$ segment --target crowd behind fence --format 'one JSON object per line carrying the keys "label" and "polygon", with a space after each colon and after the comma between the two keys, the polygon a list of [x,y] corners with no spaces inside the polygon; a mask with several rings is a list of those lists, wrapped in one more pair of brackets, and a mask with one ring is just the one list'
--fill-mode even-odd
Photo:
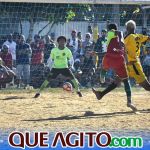
{"label": "crowd behind fence", "polygon": [[[34,40],[30,41],[26,40],[24,35],[21,35],[17,33],[9,34],[1,45],[0,56],[1,61],[0,65],[0,88],[5,88],[11,86],[19,88],[24,88],[29,85],[35,88],[39,88],[42,83],[46,77],[49,73],[49,69],[46,65],[52,49],[57,46],[57,42],[49,34],[44,37],[40,37],[39,35],[34,35]],[[113,80],[114,74],[113,70],[109,70],[106,75],[106,79],[105,83],[100,83],[100,74],[102,61],[103,57],[107,50],[106,46],[107,38],[107,29],[102,29],[100,35],[98,38],[97,42],[94,42],[92,36],[93,38],[92,32],[87,32],[84,36],[80,31],[72,30],[71,35],[67,42],[66,46],[71,50],[74,58],[74,66],[73,71],[78,79],[82,87],[88,88],[94,86],[105,86]],[[150,46],[144,43],[141,49],[141,61],[145,74],[150,81]],[[52,87],[58,87],[62,86],[65,77],[59,76],[56,80],[51,82],[49,86]],[[93,55],[92,51],[98,52],[98,55]],[[134,80],[131,79],[131,84],[135,86]]]}

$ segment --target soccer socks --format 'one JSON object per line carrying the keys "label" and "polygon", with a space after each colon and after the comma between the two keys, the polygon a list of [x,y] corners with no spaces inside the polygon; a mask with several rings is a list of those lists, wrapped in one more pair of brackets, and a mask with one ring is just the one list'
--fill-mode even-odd
{"label": "soccer socks", "polygon": [[73,79],[71,80],[75,88],[75,89],[77,92],[80,91],[79,88],[79,81],[78,83],[77,79]]}
{"label": "soccer socks", "polygon": [[131,103],[132,99],[131,98],[131,87],[129,82],[128,79],[124,79],[123,81],[124,85],[125,93],[126,91],[127,99],[128,103]]}
{"label": "soccer socks", "polygon": [[49,83],[48,79],[47,81],[46,79],[41,86],[39,90],[39,94],[44,88],[46,88]]}
{"label": "soccer socks", "polygon": [[105,90],[100,93],[104,95],[103,96],[115,89],[117,86],[117,84],[113,82],[113,83],[110,84]]}
{"label": "soccer socks", "polygon": [[103,83],[105,82],[105,78],[107,71],[106,72],[103,68],[100,73],[100,82]]}

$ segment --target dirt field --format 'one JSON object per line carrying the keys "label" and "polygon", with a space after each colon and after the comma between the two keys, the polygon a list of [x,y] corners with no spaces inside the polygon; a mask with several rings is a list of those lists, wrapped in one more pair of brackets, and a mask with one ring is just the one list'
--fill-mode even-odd
{"label": "dirt field", "polygon": [[34,95],[35,91],[20,90],[18,91],[0,91],[0,128],[3,129],[13,128],[14,129],[31,129],[40,130],[49,129],[54,131],[63,130],[85,130],[112,129],[133,129],[131,130],[145,129],[150,130],[150,93],[139,88],[133,91],[133,95],[134,103],[137,107],[140,113],[141,114],[136,114],[132,113],[130,109],[126,107],[126,98],[125,94],[122,89],[117,90],[104,97],[101,101],[97,101],[91,90],[87,90],[83,92],[84,96],[83,98],[79,98],[76,94],[73,94],[65,92],[60,89],[52,90],[47,90],[43,92],[41,97],[37,99],[32,98]]}

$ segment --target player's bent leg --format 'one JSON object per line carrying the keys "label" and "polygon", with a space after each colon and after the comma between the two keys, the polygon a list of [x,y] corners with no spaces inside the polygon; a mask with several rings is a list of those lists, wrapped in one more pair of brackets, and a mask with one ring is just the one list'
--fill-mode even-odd
{"label": "player's bent leg", "polygon": [[39,90],[35,95],[34,98],[38,98],[40,96],[40,92],[45,88],[46,88],[49,83],[48,79],[47,81],[46,79],[41,86]]}
{"label": "player's bent leg", "polygon": [[58,70],[54,69],[52,69],[52,70],[47,78],[42,84],[39,90],[35,95],[34,98],[38,98],[40,95],[41,91],[43,91],[43,89],[47,87],[51,79],[52,79],[56,78],[59,73]]}
{"label": "player's bent leg", "polygon": [[129,68],[132,73],[131,72],[131,77],[133,77],[139,85],[145,89],[145,90],[150,91],[150,84],[148,80],[147,81],[147,76],[146,78],[144,71],[143,73],[143,69],[140,63],[138,62],[136,63],[134,63],[131,68],[131,65],[130,68]]}
{"label": "player's bent leg", "polygon": [[124,88],[126,93],[127,99],[127,107],[131,108],[132,110],[132,111],[136,112],[137,110],[137,109],[132,103],[132,93],[131,95],[132,91],[131,93],[131,88],[128,77],[127,68],[124,62],[123,62],[120,68],[117,69],[117,73],[122,80],[123,84],[124,84]]}
{"label": "player's bent leg", "polygon": [[133,111],[137,111],[137,109],[132,103],[132,98],[131,91],[131,87],[128,79],[124,79],[123,81],[125,90],[127,97],[127,107],[130,107]]}
{"label": "player's bent leg", "polygon": [[127,102],[130,103],[132,102],[131,95],[131,88],[128,78],[127,79],[123,79],[124,87],[127,97]]}
{"label": "player's bent leg", "polygon": [[75,78],[71,80],[74,86],[76,91],[80,98],[81,96],[82,98],[82,94],[79,88],[79,83],[77,79]]}
{"label": "player's bent leg", "polygon": [[100,81],[101,83],[105,83],[105,78],[107,71],[106,70],[102,68],[100,72]]}
{"label": "player's bent leg", "polygon": [[137,109],[132,103],[131,90],[131,88],[128,78],[123,80],[125,90],[127,97],[127,107],[131,108],[132,110],[132,111],[136,112],[137,110]]}
{"label": "player's bent leg", "polygon": [[116,82],[114,82],[110,84],[105,90],[101,91],[96,91],[93,87],[92,90],[98,100],[102,99],[103,97],[104,96],[116,88],[118,85]]}
{"label": "player's bent leg", "polygon": [[138,84],[146,90],[146,91],[150,91],[150,84],[147,79],[143,82]]}

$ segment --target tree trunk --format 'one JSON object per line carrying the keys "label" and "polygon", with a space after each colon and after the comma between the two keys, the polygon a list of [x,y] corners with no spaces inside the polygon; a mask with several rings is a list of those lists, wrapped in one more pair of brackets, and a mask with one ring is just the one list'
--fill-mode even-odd
{"label": "tree trunk", "polygon": [[55,24],[55,22],[52,22],[51,26],[47,34],[45,35],[48,35],[51,31]]}
{"label": "tree trunk", "polygon": [[49,21],[38,33],[38,36],[50,23]]}
{"label": "tree trunk", "polygon": [[29,21],[30,23],[29,33],[28,38],[28,39],[32,39],[33,32],[34,30],[34,25],[35,23],[32,17]]}
{"label": "tree trunk", "polygon": [[19,18],[20,30],[21,35],[22,33],[23,29],[22,31],[22,25],[21,18]]}

